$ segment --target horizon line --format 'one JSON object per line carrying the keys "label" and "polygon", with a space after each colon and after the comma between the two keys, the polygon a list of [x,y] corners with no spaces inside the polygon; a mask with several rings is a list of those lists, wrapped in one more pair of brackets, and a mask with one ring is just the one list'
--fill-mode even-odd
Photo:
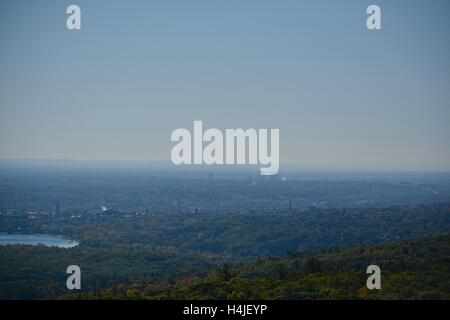
{"label": "horizon line", "polygon": [[[399,165],[385,166],[357,165],[343,165],[321,164],[311,164],[288,162],[280,162],[280,170],[282,165],[287,167],[308,170],[327,170],[356,171],[399,172],[425,172],[429,173],[433,172],[446,173],[450,173],[450,166],[448,167],[428,165],[420,166],[397,166]],[[175,165],[169,160],[160,160],[124,159],[78,159],[56,158],[4,158],[0,157],[0,162],[57,162],[94,163],[113,163],[158,164],[162,164],[171,166],[174,168],[183,168],[187,169],[192,168],[209,168],[216,170],[221,168],[229,170],[232,167],[241,169],[245,167],[251,168],[254,167],[258,167],[258,165],[243,164],[239,165],[207,165],[203,164],[199,165],[187,165],[181,166]]]}

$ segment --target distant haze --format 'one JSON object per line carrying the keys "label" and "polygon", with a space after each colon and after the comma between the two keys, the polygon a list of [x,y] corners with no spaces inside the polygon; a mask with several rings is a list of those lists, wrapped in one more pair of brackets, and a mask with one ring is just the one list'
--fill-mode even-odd
{"label": "distant haze", "polygon": [[421,170],[450,170],[450,19],[450,2],[446,0],[376,1],[382,11],[382,30],[370,31],[365,27],[366,9],[371,1],[352,0],[266,1],[146,1],[76,0],[82,11],[82,30],[68,31],[65,25],[67,1],[31,1],[5,0],[0,2],[0,158],[169,161],[171,147],[170,134],[176,127],[192,130],[193,120],[203,120],[205,128],[280,128],[280,162],[325,167],[414,169]]}

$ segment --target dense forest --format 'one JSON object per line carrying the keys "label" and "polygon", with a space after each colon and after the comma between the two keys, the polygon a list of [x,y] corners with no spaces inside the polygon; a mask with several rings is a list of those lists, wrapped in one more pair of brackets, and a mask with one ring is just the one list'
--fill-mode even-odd
{"label": "dense forest", "polygon": [[276,213],[215,214],[205,213],[191,214],[185,213],[132,215],[115,211],[100,213],[80,215],[73,213],[62,213],[58,216],[42,215],[31,220],[28,213],[0,216],[0,232],[15,233],[32,233],[59,234],[79,240],[82,248],[114,248],[122,246],[154,246],[186,253],[196,253],[206,255],[213,255],[232,262],[239,262],[268,255],[279,256],[289,251],[317,250],[366,243],[380,243],[425,235],[450,232],[450,206],[447,202],[439,204],[415,206],[394,206],[383,208],[363,208],[294,210]]}
{"label": "dense forest", "polygon": [[[172,287],[162,287],[153,291],[143,283],[135,282],[122,297],[160,299],[170,298],[183,299],[450,299],[450,235],[444,235],[390,243],[378,246],[359,246],[342,249],[336,249],[320,253],[293,253],[282,258],[267,258],[235,267],[223,266],[205,278],[184,280]],[[371,264],[378,264],[382,271],[382,290],[367,290],[366,285],[366,267]],[[99,295],[103,298],[109,298],[108,293]],[[98,295],[91,294],[86,297],[98,298]]]}
{"label": "dense forest", "polygon": [[[214,264],[201,263],[196,257],[187,258],[161,252],[154,248],[124,248],[92,250],[79,248],[72,250],[42,247],[10,246],[0,248],[2,299],[18,298],[109,299],[450,299],[450,234],[391,242],[381,245],[362,245],[311,252],[290,252],[282,257],[264,257],[251,262],[232,265],[224,264],[214,268]],[[65,287],[65,274],[61,271],[76,257],[83,269],[83,290],[78,293],[70,293]],[[382,289],[370,291],[366,288],[366,267],[371,264],[378,264],[382,271]]]}

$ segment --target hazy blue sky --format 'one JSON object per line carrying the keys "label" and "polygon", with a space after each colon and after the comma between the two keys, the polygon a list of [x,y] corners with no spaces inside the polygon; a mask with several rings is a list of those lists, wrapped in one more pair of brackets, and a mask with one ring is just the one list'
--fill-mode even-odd
{"label": "hazy blue sky", "polygon": [[[227,128],[280,128],[280,161],[304,164],[369,167],[450,168],[450,1],[378,1],[319,1],[241,1],[161,1],[2,1],[0,5],[0,158],[39,158],[169,160],[171,147],[170,134],[176,127],[192,128],[193,120],[203,120],[206,127]],[[66,30],[66,6],[77,3],[82,9],[82,31]],[[382,10],[382,31],[366,30],[366,9],[369,4],[379,4]]]}

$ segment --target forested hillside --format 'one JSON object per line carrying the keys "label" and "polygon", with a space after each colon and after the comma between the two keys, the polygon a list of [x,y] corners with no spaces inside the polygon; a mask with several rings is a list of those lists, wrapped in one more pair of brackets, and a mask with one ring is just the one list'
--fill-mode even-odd
{"label": "forested hillside", "polygon": [[[159,299],[169,298],[184,299],[450,299],[450,278],[448,272],[450,268],[450,235],[445,235],[395,242],[377,246],[359,246],[333,250],[321,253],[294,253],[282,258],[265,258],[247,264],[230,267],[226,265],[204,278],[191,278],[181,281],[175,285],[165,285],[154,288],[138,282],[133,284],[121,297]],[[380,265],[382,290],[367,290],[366,285],[366,267],[371,264]],[[116,296],[113,292],[100,294],[102,298]],[[98,295],[88,295],[84,297],[98,298]]]}
{"label": "forested hillside", "polygon": [[[51,228],[62,234],[79,236],[81,246],[69,249],[51,247],[16,245],[0,246],[0,298],[13,299],[72,298],[73,294],[66,288],[66,267],[75,263],[82,269],[82,289],[80,294],[84,298],[139,298],[160,299],[165,298],[192,299],[264,298],[275,299],[397,298],[402,299],[449,298],[449,217],[448,204],[423,207],[336,211],[330,210],[269,215],[205,215],[202,220],[197,215],[182,215],[166,217],[162,215],[140,216],[125,219],[119,216],[79,219],[78,224],[69,224],[70,216],[62,215],[56,218],[22,219],[6,216],[2,217],[2,228],[14,230],[19,225],[35,232],[44,232]],[[369,292],[364,288],[367,276],[364,271],[369,264],[378,264],[382,270],[382,292]]]}

